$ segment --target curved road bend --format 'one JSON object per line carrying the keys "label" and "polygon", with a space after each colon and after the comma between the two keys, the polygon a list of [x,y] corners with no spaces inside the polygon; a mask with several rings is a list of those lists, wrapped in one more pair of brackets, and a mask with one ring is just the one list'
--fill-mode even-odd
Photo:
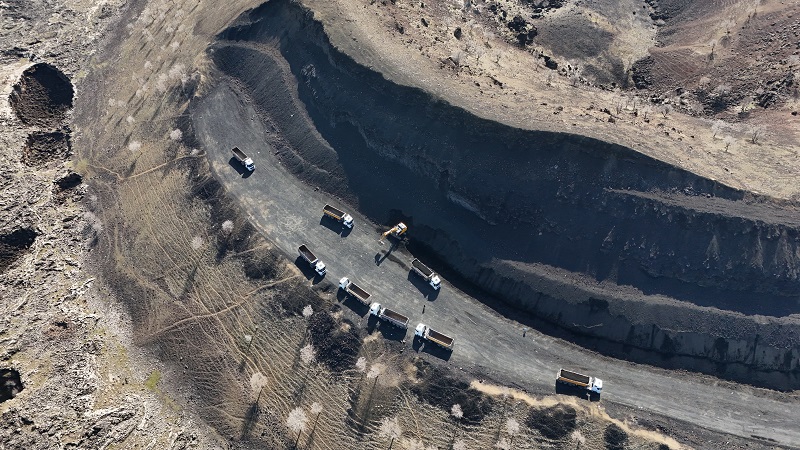
{"label": "curved road bend", "polygon": [[[197,137],[206,149],[214,176],[250,215],[251,222],[288,255],[296,258],[298,245],[305,242],[328,266],[327,280],[335,285],[340,277],[347,276],[369,291],[374,299],[410,317],[406,345],[411,346],[414,325],[421,321],[455,338],[455,347],[449,362],[455,366],[474,366],[490,374],[495,373],[527,389],[538,391],[553,389],[556,370],[562,366],[583,370],[606,381],[603,399],[698,425],[710,430],[746,437],[754,435],[770,438],[784,445],[797,446],[800,442],[800,403],[783,402],[729,389],[686,377],[672,378],[665,371],[603,357],[533,331],[523,338],[521,325],[503,317],[444,282],[436,301],[425,300],[428,290],[416,288],[409,280],[407,255],[395,252],[406,267],[388,258],[376,266],[376,255],[390,248],[377,242],[378,235],[370,224],[355,211],[350,211],[356,222],[351,234],[343,237],[321,223],[322,207],[329,200],[320,192],[316,192],[283,169],[265,139],[264,125],[258,121],[250,103],[245,104],[227,85],[221,84],[194,106],[193,119]],[[244,178],[229,164],[232,146],[240,147],[253,157],[257,168],[251,176]]]}

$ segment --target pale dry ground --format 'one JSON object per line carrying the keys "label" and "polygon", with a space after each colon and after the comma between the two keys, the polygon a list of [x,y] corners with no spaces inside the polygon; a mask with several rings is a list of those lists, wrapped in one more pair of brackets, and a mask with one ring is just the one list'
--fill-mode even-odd
{"label": "pale dry ground", "polygon": [[[584,86],[573,87],[565,77],[554,75],[548,84],[549,70],[536,67],[533,56],[503,42],[482,24],[470,21],[458,2],[443,2],[446,16],[432,18],[431,8],[419,8],[416,2],[400,0],[393,6],[367,0],[311,0],[307,3],[324,24],[333,44],[358,61],[380,72],[389,79],[403,85],[418,87],[479,116],[521,128],[576,133],[623,145],[655,158],[734,187],[779,198],[800,199],[800,186],[793,177],[800,168],[800,130],[789,125],[789,112],[797,108],[796,100],[776,111],[756,115],[745,123],[731,125],[726,133],[737,139],[727,152],[720,133],[715,139],[711,130],[712,121],[671,112],[665,117],[656,109],[649,116],[648,124],[626,100],[628,95]],[[640,56],[653,38],[640,30],[641,40],[615,41],[623,55]],[[727,13],[739,23],[744,19],[752,2],[729,2]],[[461,52],[470,67],[452,68],[441,61]],[[787,7],[785,3],[771,0],[759,7],[760,14],[766,16],[769,11]],[[467,28],[472,42],[454,39],[453,32],[455,24]],[[765,130],[758,144],[750,143],[750,126],[760,126]],[[608,123],[609,114],[601,112],[603,108],[609,109],[616,119],[615,123]],[[402,35],[395,30],[395,23],[407,24]],[[709,37],[720,33],[720,27],[709,27]],[[615,107],[620,101],[628,105],[617,115]],[[423,16],[430,22],[428,27],[418,26]],[[699,46],[694,51],[707,53],[709,49]],[[493,78],[504,84],[502,88],[492,83]],[[754,60],[746,60],[750,64],[759,64]],[[734,58],[742,55],[722,55]]]}
{"label": "pale dry ground", "polygon": [[[130,319],[96,274],[96,261],[90,261],[92,243],[104,224],[90,211],[95,194],[83,184],[65,193],[55,193],[53,182],[74,166],[71,161],[55,160],[32,167],[24,165],[21,158],[27,135],[36,131],[52,131],[23,125],[9,106],[9,95],[24,70],[34,63],[28,58],[16,58],[7,53],[0,64],[0,162],[0,233],[5,234],[26,227],[39,233],[31,248],[0,274],[0,369],[19,370],[24,389],[14,398],[0,403],[0,448],[51,449],[71,445],[80,448],[107,448],[124,440],[127,448],[184,448],[191,445],[217,449],[221,444],[214,431],[171,398],[180,398],[158,381],[166,367],[147,350],[134,345]],[[97,44],[117,17],[124,2],[112,1],[34,1],[3,5],[0,41],[1,50],[21,49],[36,62],[51,63],[73,79],[80,78],[85,62],[97,49]],[[71,126],[71,113],[63,125]]]}
{"label": "pale dry ground", "polygon": [[[297,437],[284,428],[289,411],[300,405],[308,413],[312,402],[320,402],[324,408],[313,434],[313,448],[385,448],[389,441],[375,432],[381,418],[397,415],[404,433],[399,445],[409,447],[413,438],[424,439],[427,445],[446,449],[453,423],[446,412],[418,402],[407,387],[416,380],[407,359],[386,349],[381,338],[369,337],[361,353],[370,363],[384,367],[373,388],[354,370],[335,378],[319,365],[304,367],[297,354],[305,339],[304,318],[282,313],[279,303],[291,295],[322,295],[325,306],[333,304],[331,294],[309,294],[308,283],[294,266],[281,261],[273,278],[256,281],[246,279],[240,261],[249,254],[268,254],[274,246],[256,236],[248,250],[216,259],[216,244],[222,237],[219,225],[224,220],[233,220],[237,231],[244,227],[244,220],[233,215],[220,217],[204,202],[188,193],[209,176],[203,148],[189,148],[174,130],[190,131],[179,125],[192,84],[206,80],[206,48],[215,34],[254,2],[175,1],[170,3],[149,2],[126,20],[124,35],[106,52],[93,60],[82,87],[93,96],[83,96],[76,119],[77,166],[97,189],[97,214],[104,227],[98,235],[99,261],[119,298],[133,310],[136,341],[160,352],[171,364],[161,383],[187,388],[176,393],[176,410],[191,409],[215,426],[226,439],[256,441],[278,449]],[[522,424],[527,407],[515,404],[504,412],[499,407],[479,426],[463,430],[470,449],[492,447],[507,415],[514,415]],[[582,413],[578,426],[590,447],[602,447],[602,432],[609,419]],[[574,448],[573,441],[551,442],[524,427],[513,448]],[[346,425],[351,397],[356,418],[370,414],[362,436]],[[658,444],[635,434],[630,441],[641,448],[655,448]],[[308,442],[309,428],[300,437],[300,443]],[[169,392],[162,398],[169,404]]]}

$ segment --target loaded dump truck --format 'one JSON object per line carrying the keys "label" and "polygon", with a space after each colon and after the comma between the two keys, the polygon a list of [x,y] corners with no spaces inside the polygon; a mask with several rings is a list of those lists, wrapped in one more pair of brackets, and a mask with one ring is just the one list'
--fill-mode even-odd
{"label": "loaded dump truck", "polygon": [[429,283],[432,288],[436,290],[440,289],[441,285],[441,281],[439,277],[436,273],[423,263],[419,260],[415,258],[411,261],[412,271],[416,273],[425,279]]}
{"label": "loaded dump truck", "polygon": [[300,254],[302,258],[306,260],[309,264],[320,276],[324,276],[326,272],[326,268],[325,264],[318,259],[309,249],[304,243],[298,249]]}
{"label": "loaded dump truck", "polygon": [[346,277],[340,278],[339,287],[347,293],[351,295],[364,304],[368,304],[368,300],[371,295],[366,291],[351,281]]}
{"label": "loaded dump truck", "polygon": [[245,166],[248,171],[254,171],[255,167],[252,159],[249,157],[241,150],[237,147],[233,147],[232,152],[237,160]]}
{"label": "loaded dump truck", "polygon": [[409,318],[401,314],[384,307],[380,303],[375,302],[370,305],[370,313],[378,318],[403,329],[407,329]]}
{"label": "loaded dump truck", "polygon": [[434,343],[448,350],[452,350],[454,342],[454,338],[448,336],[434,330],[428,326],[420,322],[415,329],[415,335],[423,339]]}
{"label": "loaded dump truck", "polygon": [[600,395],[602,390],[603,384],[602,380],[592,377],[567,370],[562,368],[557,374],[556,382],[562,384],[574,387],[583,388],[593,394]]}
{"label": "loaded dump truck", "polygon": [[348,228],[352,228],[354,223],[352,216],[339,209],[327,204],[323,208],[324,215],[329,217],[341,223]]}

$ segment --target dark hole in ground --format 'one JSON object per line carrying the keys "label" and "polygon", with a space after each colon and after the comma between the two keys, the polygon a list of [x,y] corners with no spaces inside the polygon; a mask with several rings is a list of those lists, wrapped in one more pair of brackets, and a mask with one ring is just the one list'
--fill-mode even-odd
{"label": "dark hole in ground", "polygon": [[71,146],[69,134],[61,131],[55,132],[36,132],[29,134],[23,151],[22,160],[27,166],[34,166],[54,160],[69,157]]}
{"label": "dark hole in ground", "polygon": [[618,425],[611,423],[606,429],[604,433],[604,439],[606,446],[607,450],[623,450],[628,437],[627,433],[618,426]]}
{"label": "dark hole in ground", "polygon": [[54,181],[60,191],[71,189],[76,187],[82,183],[82,177],[80,174],[73,172],[69,172],[69,173],[61,177]]}
{"label": "dark hole in ground", "polygon": [[537,430],[546,438],[553,440],[559,440],[567,436],[574,431],[577,425],[577,413],[575,409],[569,406],[561,405],[545,408],[532,408],[529,413],[526,423],[529,428]]}
{"label": "dark hole in ground", "polygon": [[453,376],[446,370],[419,359],[416,363],[418,376],[420,381],[412,387],[412,391],[424,401],[449,412],[454,404],[459,404],[462,410],[464,423],[471,425],[478,425],[491,410],[494,404],[492,399],[473,389],[469,389],[469,383]]}
{"label": "dark hole in ground", "polygon": [[2,273],[32,245],[38,235],[33,229],[23,228],[14,231],[8,234],[0,235],[0,273]]}
{"label": "dark hole in ground", "polygon": [[13,369],[0,369],[0,402],[3,402],[12,399],[20,392],[24,389],[19,372]]}
{"label": "dark hole in ground", "polygon": [[313,314],[309,319],[308,329],[312,343],[317,350],[318,360],[328,366],[332,371],[339,372],[354,367],[361,345],[362,340],[358,328],[349,321],[338,321],[327,312],[321,311]]}
{"label": "dark hole in ground", "polygon": [[24,71],[19,81],[14,87],[9,99],[12,108],[21,121],[27,125],[32,125],[50,128],[56,128],[60,127],[73,103],[74,89],[69,79],[57,68],[48,64],[37,64]]}

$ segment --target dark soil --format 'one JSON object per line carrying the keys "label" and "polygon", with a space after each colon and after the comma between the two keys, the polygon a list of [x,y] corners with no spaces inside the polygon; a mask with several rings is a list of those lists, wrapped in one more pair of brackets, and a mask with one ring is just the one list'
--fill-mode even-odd
{"label": "dark soil", "polygon": [[574,431],[577,425],[577,413],[575,409],[569,406],[563,405],[559,405],[547,408],[532,408],[529,413],[526,424],[529,428],[536,430],[546,438],[553,440],[559,440],[564,438]]}
{"label": "dark soil", "polygon": [[360,329],[348,321],[338,321],[327,312],[316,312],[310,317],[308,327],[312,343],[317,350],[318,360],[326,365],[334,372],[341,372],[354,367],[362,342]]}
{"label": "dark soil", "polygon": [[4,234],[0,235],[0,273],[4,272],[15,261],[26,252],[33,243],[38,235],[33,229],[27,228],[18,229],[8,234]]}
{"label": "dark soil", "polygon": [[475,390],[469,388],[469,383],[453,376],[452,372],[418,359],[416,363],[419,382],[412,386],[412,391],[424,401],[449,412],[454,404],[459,404],[463,412],[463,422],[470,425],[478,425],[487,414],[491,412],[494,402],[491,398]]}
{"label": "dark soil", "polygon": [[52,129],[61,127],[66,117],[67,112],[72,108],[73,104],[74,89],[68,77],[55,67],[48,64],[40,63],[25,70],[19,82],[15,85],[10,97],[10,103],[17,116],[24,124]]}
{"label": "dark soil", "polygon": [[61,131],[54,132],[34,132],[29,134],[23,152],[22,161],[29,166],[37,166],[52,161],[66,159],[71,153],[71,144],[69,134]]}
{"label": "dark soil", "polygon": [[608,425],[604,433],[604,441],[608,450],[624,450],[628,437],[627,433],[617,425],[612,423],[613,424]]}
{"label": "dark soil", "polygon": [[24,389],[19,372],[13,369],[0,369],[0,403],[11,399]]}

